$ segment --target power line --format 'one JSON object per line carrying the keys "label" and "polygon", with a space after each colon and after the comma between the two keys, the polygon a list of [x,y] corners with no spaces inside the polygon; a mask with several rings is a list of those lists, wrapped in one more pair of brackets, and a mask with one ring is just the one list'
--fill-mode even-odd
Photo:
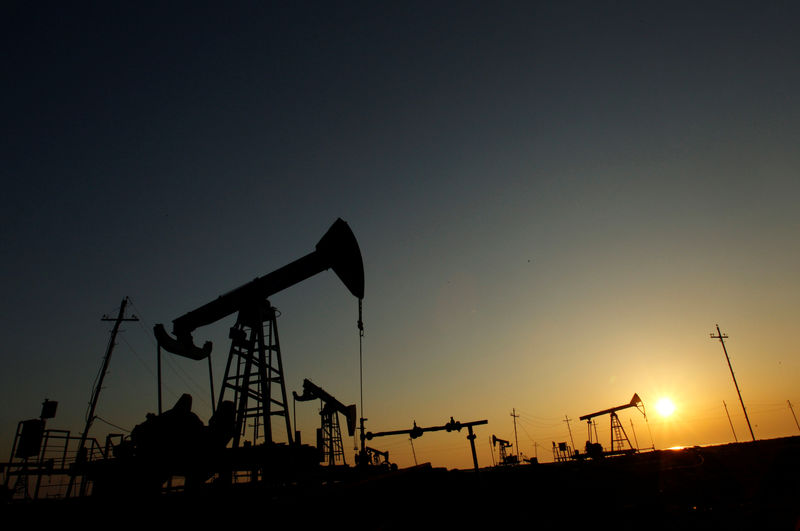
{"label": "power line", "polygon": [[110,422],[103,418],[99,416],[95,416],[95,419],[100,421],[108,425],[118,429],[127,433],[130,433],[131,430],[121,427],[115,424]]}

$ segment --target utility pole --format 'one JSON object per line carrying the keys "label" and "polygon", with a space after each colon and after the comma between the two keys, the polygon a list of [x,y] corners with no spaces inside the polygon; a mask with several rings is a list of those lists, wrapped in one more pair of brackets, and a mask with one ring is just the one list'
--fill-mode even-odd
{"label": "utility pole", "polygon": [[725,355],[739,398],[752,439],[755,441],[755,437],[746,410],[732,367],[724,342],[724,339],[729,337],[725,334],[722,334],[717,323],[716,327],[717,331],[716,337],[712,332],[710,337],[714,339],[719,339],[722,345]]}
{"label": "utility pole", "polygon": [[565,421],[568,427],[570,438],[572,445],[573,453],[573,455],[576,450],[573,437],[572,434],[570,424],[571,419],[566,415],[565,416]]}
{"label": "utility pole", "polygon": [[[95,417],[95,412],[105,376],[107,372],[111,357],[115,344],[116,337],[122,321],[136,321],[140,320],[134,314],[129,318],[124,318],[124,313],[129,300],[126,296],[121,302],[118,316],[114,319],[104,315],[100,321],[114,321],[115,323],[112,330],[100,373],[90,401],[90,408],[87,414],[85,427],[81,437],[77,454],[77,464],[85,463],[88,459],[85,446],[91,426]],[[75,472],[70,477],[66,496],[69,498],[75,477]],[[81,482],[81,492],[85,487],[85,481]]]}
{"label": "utility pole", "polygon": [[726,414],[735,439],[735,442],[738,442],[738,439],[736,435],[735,430],[732,423],[727,406],[724,400],[723,401],[723,405],[725,409]]}
{"label": "utility pole", "polygon": [[519,461],[519,448],[517,434],[516,420],[520,416],[515,414],[515,408],[512,408],[512,412],[511,415],[513,418],[514,425],[515,439],[515,447],[516,451],[517,461]]}
{"label": "utility pole", "polygon": [[796,416],[791,403],[788,399],[787,402],[787,403],[791,412],[797,427],[798,427],[798,430],[800,430],[800,424],[799,424]]}

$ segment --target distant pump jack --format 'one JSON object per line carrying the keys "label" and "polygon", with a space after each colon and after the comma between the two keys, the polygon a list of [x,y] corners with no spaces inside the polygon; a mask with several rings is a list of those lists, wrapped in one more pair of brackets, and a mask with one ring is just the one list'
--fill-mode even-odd
{"label": "distant pump jack", "polygon": [[[617,415],[617,411],[633,407],[638,408],[643,403],[636,392],[629,403],[599,411],[594,413],[581,416],[580,420],[588,420],[588,438],[586,446],[587,453],[592,454],[597,457],[601,457],[604,455],[612,455],[638,452],[631,443]],[[592,433],[593,424],[592,419],[606,414],[610,415],[611,423],[611,445],[609,451],[603,452],[599,442],[593,442]],[[626,443],[629,448],[624,448]]]}
{"label": "distant pump jack", "polygon": [[338,418],[339,413],[344,414],[346,419],[348,435],[352,437],[355,433],[357,412],[355,404],[346,406],[331,395],[308,379],[304,379],[302,396],[293,391],[294,401],[308,401],[318,399],[324,404],[320,411],[321,425],[317,432],[317,439],[321,462],[327,462],[329,466],[334,466],[340,460],[342,464],[346,464],[340,428]]}

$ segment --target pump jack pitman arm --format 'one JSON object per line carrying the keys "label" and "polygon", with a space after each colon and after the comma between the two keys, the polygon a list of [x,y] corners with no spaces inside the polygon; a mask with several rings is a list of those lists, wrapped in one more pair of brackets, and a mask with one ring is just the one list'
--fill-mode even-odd
{"label": "pump jack pitman arm", "polygon": [[285,266],[241,286],[223,295],[212,301],[173,320],[173,339],[159,323],[154,328],[154,333],[159,344],[169,352],[197,360],[204,359],[210,355],[213,345],[207,341],[202,348],[195,345],[191,333],[199,327],[213,323],[245,308],[252,307],[262,302],[272,295],[307,279],[327,269],[332,269],[342,281],[351,293],[360,300],[364,298],[364,273],[361,253],[356,238],[345,221],[337,219],[317,244],[314,251]]}

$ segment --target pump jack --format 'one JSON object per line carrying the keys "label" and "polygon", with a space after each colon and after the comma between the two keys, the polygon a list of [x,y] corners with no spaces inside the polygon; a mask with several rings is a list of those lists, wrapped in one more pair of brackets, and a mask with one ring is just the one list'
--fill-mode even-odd
{"label": "pump jack", "polygon": [[[586,451],[589,456],[596,458],[610,455],[627,454],[636,453],[638,450],[634,448],[626,434],[624,429],[616,413],[618,411],[633,407],[638,409],[644,414],[643,405],[641,400],[636,392],[629,403],[625,404],[586,415],[580,417],[580,420],[587,420],[588,428],[588,439],[586,445]],[[592,419],[606,414],[610,414],[611,430],[611,442],[610,451],[604,452],[599,442],[592,442],[592,428],[594,424]],[[627,443],[628,448],[625,448],[625,443]],[[595,426],[595,440],[596,438],[596,428]],[[642,409],[639,408],[641,404]]]}
{"label": "pump jack", "polygon": [[[319,241],[314,251],[274,271],[241,286],[173,320],[171,336],[160,323],[154,327],[160,361],[161,349],[194,360],[208,360],[213,413],[207,430],[214,436],[202,438],[207,444],[185,432],[180,426],[191,424],[199,434],[205,428],[191,411],[191,397],[185,394],[170,411],[161,412],[159,379],[159,415],[148,414],[148,419],[133,430],[140,436],[127,441],[119,453],[124,457],[106,465],[94,467],[91,473],[111,492],[146,484],[148,489],[159,490],[165,478],[180,475],[197,477],[200,483],[216,472],[220,482],[230,482],[247,475],[251,481],[265,480],[267,469],[276,480],[314,466],[313,448],[293,443],[276,320],[278,313],[269,303],[268,297],[331,268],[352,294],[362,301],[364,294],[364,273],[361,253],[355,237],[346,222],[338,218]],[[212,344],[208,341],[201,347],[196,346],[192,335],[196,329],[234,314],[239,314],[230,332],[231,345],[219,396],[215,401],[210,359]],[[275,444],[272,435],[271,420],[273,416],[284,417],[289,445]],[[164,456],[178,457],[185,466],[181,469]]]}
{"label": "pump jack", "polygon": [[383,468],[389,470],[397,470],[397,465],[389,461],[389,451],[382,451],[366,446],[364,447],[369,460],[369,464],[375,467]]}
{"label": "pump jack", "polygon": [[492,437],[492,443],[495,449],[499,443],[500,463],[502,465],[514,465],[518,464],[518,459],[516,455],[510,454],[507,451],[513,446],[509,441],[498,438],[494,435]]}
{"label": "pump jack", "polygon": [[[235,406],[235,432],[233,447],[239,447],[244,439],[248,419],[254,419],[253,446],[259,442],[272,443],[271,416],[284,416],[288,442],[292,444],[292,433],[288,411],[275,309],[269,304],[268,297],[330,268],[335,272],[351,293],[360,300],[364,295],[364,274],[361,253],[356,239],[346,222],[338,218],[317,244],[315,251],[285,266],[241,286],[196,309],[173,320],[173,339],[159,323],[153,329],[160,348],[177,355],[199,360],[208,358],[213,346],[207,341],[202,348],[195,345],[191,334],[198,328],[212,323],[238,312],[237,320],[230,332],[231,345],[217,407],[225,401],[226,390],[232,392]],[[277,384],[279,393],[274,393],[273,384]]]}
{"label": "pump jack", "polygon": [[348,434],[351,438],[355,434],[356,414],[356,404],[345,406],[331,395],[308,379],[303,379],[303,394],[299,395],[293,391],[293,398],[298,401],[307,401],[318,399],[324,404],[320,412],[321,420],[321,428],[317,428],[317,446],[320,453],[320,462],[327,462],[329,466],[335,466],[338,457],[342,463],[346,464],[338,416],[339,412],[344,414],[347,422]]}

